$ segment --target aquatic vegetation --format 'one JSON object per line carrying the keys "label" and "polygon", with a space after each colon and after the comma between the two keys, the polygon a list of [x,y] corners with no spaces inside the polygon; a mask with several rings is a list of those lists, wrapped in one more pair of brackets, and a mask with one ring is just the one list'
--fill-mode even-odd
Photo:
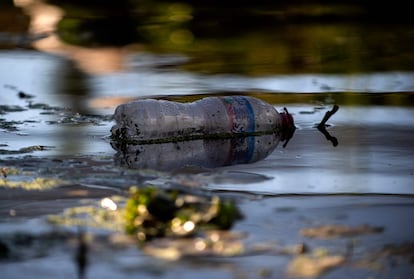
{"label": "aquatic vegetation", "polygon": [[[12,167],[6,166],[4,167],[0,167],[0,187],[7,188],[20,188],[28,191],[37,190],[47,190],[68,184],[66,181],[52,177],[48,177],[38,176],[36,172],[30,171],[26,171]],[[27,152],[32,149],[35,150],[43,150],[37,148],[44,148],[40,146],[31,146],[33,147],[23,148],[21,150],[25,149],[29,150]]]}
{"label": "aquatic vegetation", "polygon": [[10,175],[14,175],[18,174],[19,171],[17,169],[13,168],[5,167],[1,167],[0,170],[1,176],[2,174],[3,178],[5,178]]}
{"label": "aquatic vegetation", "polygon": [[13,155],[30,153],[36,151],[41,151],[48,150],[53,148],[52,146],[34,145],[33,146],[29,146],[21,148],[17,150],[12,150],[0,149],[0,155]]}
{"label": "aquatic vegetation", "polygon": [[[159,258],[174,260],[188,256],[231,256],[243,254],[245,250],[245,246],[241,239],[245,234],[228,231],[236,221],[243,218],[235,204],[230,200],[225,200],[217,196],[206,196],[177,190],[161,189],[150,186],[141,188],[135,187],[130,188],[128,197],[117,196],[102,198],[98,204],[81,206],[67,209],[61,214],[48,216],[49,223],[62,226],[86,228],[94,228],[108,230],[116,235],[122,234],[138,244],[144,253]],[[150,241],[157,237],[157,241]]]}
{"label": "aquatic vegetation", "polygon": [[38,177],[31,180],[25,181],[14,181],[4,178],[0,179],[0,187],[13,188],[22,188],[26,190],[45,190],[57,187],[58,186],[63,184],[64,182],[60,180],[51,178]]}
{"label": "aquatic vegetation", "polygon": [[0,105],[0,114],[5,114],[11,112],[18,112],[25,111],[26,109],[20,106],[16,105]]}
{"label": "aquatic vegetation", "polygon": [[203,237],[181,238],[164,238],[157,241],[149,242],[143,247],[143,251],[147,254],[155,257],[167,260],[177,260],[181,258],[199,256],[204,256],[229,257],[242,255],[249,252],[242,241],[243,234],[229,231],[218,231],[214,230],[212,231],[208,231]]}
{"label": "aquatic vegetation", "polygon": [[366,234],[371,234],[382,233],[384,229],[381,227],[374,227],[366,225],[362,225],[353,227],[342,225],[326,225],[322,226],[308,228],[303,228],[300,233],[304,236],[310,238],[319,238],[324,239],[328,238],[345,237],[353,237]]}
{"label": "aquatic vegetation", "polygon": [[317,249],[309,255],[300,255],[293,258],[289,264],[287,268],[287,272],[290,276],[294,277],[307,278],[311,278],[319,276],[327,271],[344,263],[346,259],[343,255],[331,255],[327,253],[324,249]]}
{"label": "aquatic vegetation", "polygon": [[186,236],[196,234],[199,230],[206,229],[215,229],[226,230],[231,228],[235,221],[240,219],[241,215],[235,204],[231,201],[223,200],[216,196],[209,197],[194,195],[176,190],[160,190],[153,187],[140,189],[136,188],[131,188],[131,196],[128,200],[125,208],[126,232],[137,237],[140,242],[150,240],[155,237],[172,236]]}
{"label": "aquatic vegetation", "polygon": [[[5,119],[1,118],[0,119],[0,129],[11,132],[12,131],[18,131],[17,125],[19,125],[23,123],[20,121],[6,121]],[[2,114],[1,107],[0,109],[0,114]]]}
{"label": "aquatic vegetation", "polygon": [[66,209],[62,214],[58,215],[48,215],[48,222],[55,225],[75,227],[83,227],[96,228],[113,231],[117,231],[122,232],[124,225],[124,221],[122,217],[122,213],[119,211],[112,211],[102,207],[91,205],[85,205]]}
{"label": "aquatic vegetation", "polygon": [[102,199],[99,204],[81,206],[67,209],[60,215],[50,215],[48,219],[50,223],[68,226],[76,226],[93,227],[121,232],[123,231],[137,238],[140,243],[146,242],[156,237],[165,237],[170,236],[179,237],[195,235],[201,231],[222,230],[229,230],[235,222],[243,217],[235,204],[229,200],[223,200],[217,196],[211,197],[191,194],[176,190],[165,190],[152,187],[131,187],[128,198],[120,196]]}
{"label": "aquatic vegetation", "polygon": [[373,251],[366,256],[352,262],[352,266],[355,268],[361,268],[373,270],[383,272],[387,267],[387,263],[393,262],[393,265],[409,264],[414,267],[414,242],[402,242],[404,243],[393,244],[389,244],[385,245],[379,249]]}

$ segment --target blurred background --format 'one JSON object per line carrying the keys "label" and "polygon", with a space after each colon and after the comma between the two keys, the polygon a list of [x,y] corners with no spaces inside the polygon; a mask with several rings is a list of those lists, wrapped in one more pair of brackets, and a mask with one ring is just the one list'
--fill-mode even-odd
{"label": "blurred background", "polygon": [[[2,0],[0,14],[0,39],[1,57],[7,56],[17,58],[27,51],[34,51],[59,57],[60,66],[53,70],[54,79],[59,79],[59,86],[54,93],[81,96],[99,93],[108,96],[140,95],[140,85],[152,91],[143,94],[169,94],[164,91],[157,92],[159,80],[153,76],[143,80],[133,75],[140,71],[144,77],[149,70],[191,73],[177,76],[161,75],[172,89],[175,83],[187,83],[187,88],[196,87],[187,93],[208,93],[219,89],[220,85],[206,84],[201,80],[194,80],[194,74],[203,75],[230,74],[245,77],[265,77],[279,75],[306,74],[337,74],[352,75],[364,73],[409,72],[414,69],[414,18],[405,1],[388,2],[343,0],[325,1],[302,0],[284,1],[180,1],[112,0]],[[328,90],[332,87],[342,91],[362,90],[367,88],[339,88],[342,84],[319,85],[315,89],[311,88],[307,91]],[[274,91],[295,91],[295,88],[276,87],[256,88],[251,89]],[[235,80],[223,79],[211,83],[223,83],[223,90],[228,89],[227,83]],[[30,72],[33,80],[42,79],[37,73]],[[240,80],[239,90],[244,91],[245,80]],[[13,70],[3,63],[1,72]],[[113,83],[99,79],[105,74]],[[20,75],[25,75],[25,70],[17,69]],[[4,52],[19,49],[18,53]],[[114,73],[124,73],[116,77]],[[3,78],[3,83],[11,83]]]}

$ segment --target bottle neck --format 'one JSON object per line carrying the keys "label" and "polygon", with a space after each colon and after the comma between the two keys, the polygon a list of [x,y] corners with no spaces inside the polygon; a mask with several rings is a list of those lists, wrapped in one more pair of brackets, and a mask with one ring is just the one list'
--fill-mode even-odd
{"label": "bottle neck", "polygon": [[283,147],[284,149],[291,138],[292,138],[296,129],[294,122],[293,116],[290,114],[286,108],[283,108],[284,112],[280,113],[281,119],[282,119],[281,134],[281,141],[284,142]]}

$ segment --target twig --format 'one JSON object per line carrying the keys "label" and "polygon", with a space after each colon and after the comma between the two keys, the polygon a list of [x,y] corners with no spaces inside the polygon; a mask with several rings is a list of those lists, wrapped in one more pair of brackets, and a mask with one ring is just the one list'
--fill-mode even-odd
{"label": "twig", "polygon": [[327,130],[326,129],[326,123],[332,115],[336,113],[338,111],[339,107],[339,106],[335,104],[332,109],[331,111],[327,111],[324,117],[320,123],[318,124],[317,129],[325,136],[327,140],[331,141],[334,147],[338,145],[338,141],[336,137],[331,136]]}
{"label": "twig", "polygon": [[338,111],[339,107],[339,106],[335,104],[332,109],[331,111],[327,111],[324,117],[321,121],[318,126],[318,128],[323,127],[325,127],[326,123],[332,115],[336,113]]}

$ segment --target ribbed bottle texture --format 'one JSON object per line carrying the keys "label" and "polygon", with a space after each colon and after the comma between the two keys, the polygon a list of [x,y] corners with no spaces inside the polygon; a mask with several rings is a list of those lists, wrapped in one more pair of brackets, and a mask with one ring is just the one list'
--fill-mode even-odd
{"label": "ribbed bottle texture", "polygon": [[112,129],[113,140],[130,141],[138,143],[149,143],[168,142],[206,138],[228,138],[240,136],[248,136],[274,133],[280,131],[282,124],[282,117],[274,107],[256,98],[245,96],[228,96],[224,97],[209,97],[190,103],[183,103],[161,100],[146,99],[123,104],[116,109],[114,117],[116,124]]}

